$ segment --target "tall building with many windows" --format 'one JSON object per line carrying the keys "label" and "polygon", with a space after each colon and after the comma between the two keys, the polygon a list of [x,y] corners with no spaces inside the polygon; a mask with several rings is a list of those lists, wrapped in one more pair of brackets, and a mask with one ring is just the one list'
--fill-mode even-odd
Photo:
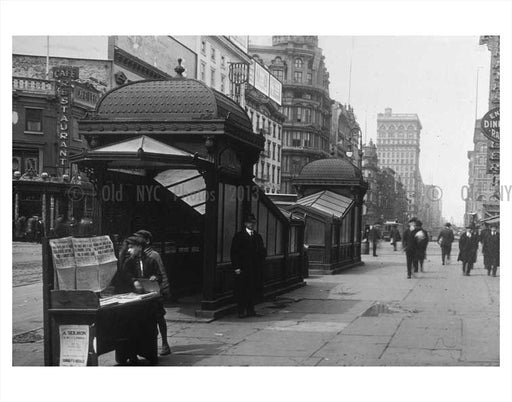
{"label": "tall building with many windows", "polygon": [[318,36],[272,36],[272,46],[249,44],[249,54],[255,59],[262,62],[283,84],[282,110],[287,119],[283,122],[281,189],[282,193],[295,193],[292,182],[306,164],[315,160],[329,157],[329,152],[331,117],[331,106],[332,102],[329,96],[329,75],[326,69],[322,52],[318,45]]}
{"label": "tall building with many windows", "polygon": [[384,113],[379,113],[377,119],[377,151],[380,166],[393,169],[405,187],[409,204],[407,212],[409,216],[416,216],[421,208],[421,195],[424,191],[423,184],[419,167],[420,145],[420,138],[422,126],[417,114],[393,114],[391,108],[386,108]]}

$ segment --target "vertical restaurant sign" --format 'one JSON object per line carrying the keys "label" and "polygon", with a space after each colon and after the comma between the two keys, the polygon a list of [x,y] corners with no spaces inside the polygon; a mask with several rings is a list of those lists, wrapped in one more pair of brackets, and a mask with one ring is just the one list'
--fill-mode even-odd
{"label": "vertical restaurant sign", "polygon": [[282,87],[282,83],[276,78],[272,75],[270,75],[269,90],[269,95],[270,99],[274,100],[277,104],[281,106]]}
{"label": "vertical restaurant sign", "polygon": [[258,63],[255,63],[255,88],[257,89],[266,96],[269,96],[269,77],[270,75],[268,71]]}
{"label": "vertical restaurant sign", "polygon": [[70,122],[71,112],[71,107],[70,103],[71,93],[71,80],[75,80],[78,79],[79,73],[78,67],[64,66],[58,66],[52,68],[52,74],[57,83],[57,94],[59,105],[59,113],[57,125],[58,151],[58,167],[62,174],[69,172],[69,145],[71,121]]}

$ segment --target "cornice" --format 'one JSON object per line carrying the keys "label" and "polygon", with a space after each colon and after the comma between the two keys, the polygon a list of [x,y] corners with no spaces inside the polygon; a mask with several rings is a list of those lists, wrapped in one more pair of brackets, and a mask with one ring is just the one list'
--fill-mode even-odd
{"label": "cornice", "polygon": [[120,48],[116,47],[114,49],[114,61],[118,64],[137,74],[149,79],[165,79],[172,78],[170,75],[154,67],[133,55]]}

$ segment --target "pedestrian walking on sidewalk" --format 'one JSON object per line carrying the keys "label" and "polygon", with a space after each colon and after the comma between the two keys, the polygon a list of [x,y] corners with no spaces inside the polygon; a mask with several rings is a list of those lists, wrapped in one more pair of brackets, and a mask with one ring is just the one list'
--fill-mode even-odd
{"label": "pedestrian walking on sidewalk", "polygon": [[376,251],[377,249],[378,241],[379,241],[381,237],[380,232],[378,228],[378,224],[377,223],[370,227],[369,235],[368,233],[369,240],[372,244],[373,256],[377,257]]}
{"label": "pedestrian walking on sidewalk", "polygon": [[235,280],[235,297],[237,301],[239,318],[243,318],[249,316],[258,316],[255,310],[255,304],[260,274],[267,254],[261,235],[256,232],[256,219],[253,214],[249,214],[244,220],[244,228],[234,235],[231,246],[231,259]]}
{"label": "pedestrian walking on sidewalk", "polygon": [[497,270],[500,264],[500,236],[495,226],[491,226],[490,232],[482,241],[482,252],[484,256],[484,265],[487,271],[487,275],[491,275],[495,278]]}
{"label": "pedestrian walking on sidewalk", "polygon": [[424,272],[424,261],[426,257],[426,251],[429,241],[428,234],[422,227],[422,223],[419,219],[415,223],[415,232],[414,236],[415,248],[415,252],[413,264],[414,268],[414,272],[418,272],[418,268],[422,272]]}
{"label": "pedestrian walking on sidewalk", "polygon": [[402,237],[402,243],[403,249],[406,255],[407,273],[407,278],[411,278],[414,258],[415,256],[415,252],[416,244],[414,240],[414,236],[416,231],[415,223],[418,218],[412,217],[408,222],[408,228],[404,230]]}
{"label": "pedestrian walking on sidewalk", "polygon": [[438,244],[440,245],[442,253],[442,265],[445,265],[445,263],[449,263],[451,259],[451,254],[452,244],[454,240],[454,235],[450,223],[446,223],[444,227],[441,231],[438,237]]}
{"label": "pedestrian walking on sidewalk", "polygon": [[459,250],[458,261],[462,261],[462,267],[463,275],[469,276],[474,264],[476,261],[477,252],[478,248],[478,236],[471,226],[466,226],[466,232],[461,235],[459,242]]}
{"label": "pedestrian walking on sidewalk", "polygon": [[401,239],[400,233],[398,229],[397,225],[393,225],[390,232],[390,241],[394,251],[397,251],[397,245],[398,243]]}

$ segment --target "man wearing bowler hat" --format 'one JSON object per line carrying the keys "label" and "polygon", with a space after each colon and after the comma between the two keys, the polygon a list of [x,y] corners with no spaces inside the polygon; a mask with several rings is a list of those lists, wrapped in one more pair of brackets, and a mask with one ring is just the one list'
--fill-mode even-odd
{"label": "man wearing bowler hat", "polygon": [[238,306],[238,315],[240,319],[249,316],[258,316],[255,311],[254,307],[259,276],[265,259],[267,254],[261,235],[256,232],[256,217],[252,214],[248,214],[244,220],[244,228],[234,235],[231,247],[231,260],[235,278],[235,295]]}

